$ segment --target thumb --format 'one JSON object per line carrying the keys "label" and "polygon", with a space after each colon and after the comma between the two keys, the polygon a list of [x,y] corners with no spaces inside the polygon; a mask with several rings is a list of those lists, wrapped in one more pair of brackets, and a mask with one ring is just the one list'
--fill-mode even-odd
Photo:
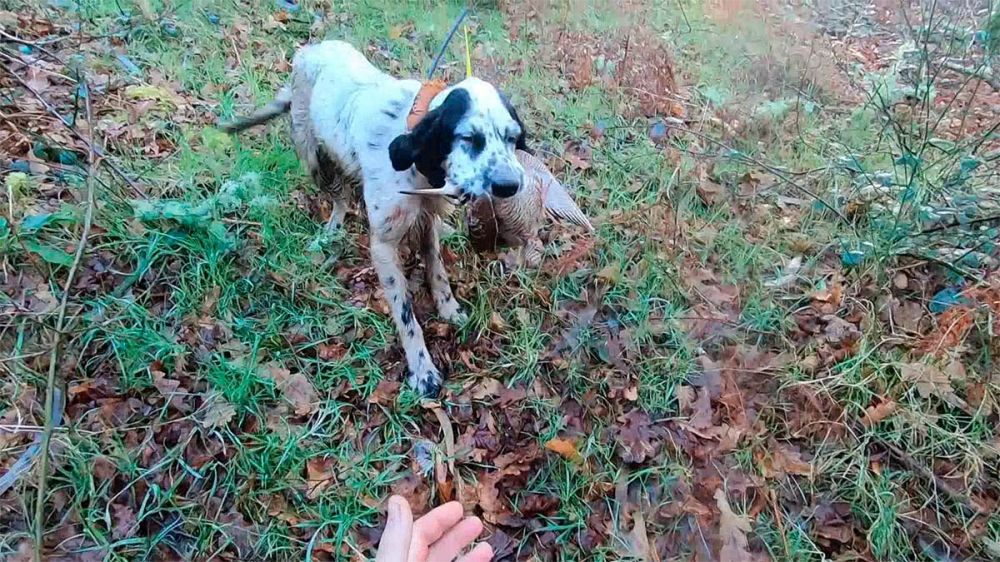
{"label": "thumb", "polygon": [[386,526],[380,541],[375,562],[406,562],[410,544],[413,525],[413,520],[411,510],[406,500],[399,496],[392,496],[388,503],[388,514]]}

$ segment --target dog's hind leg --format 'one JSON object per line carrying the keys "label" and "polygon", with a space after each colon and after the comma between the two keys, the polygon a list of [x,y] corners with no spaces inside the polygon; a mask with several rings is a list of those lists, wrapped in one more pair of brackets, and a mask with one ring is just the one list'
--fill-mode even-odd
{"label": "dog's hind leg", "polygon": [[317,146],[315,153],[307,162],[314,182],[319,189],[330,194],[332,198],[332,207],[330,217],[325,227],[327,233],[335,232],[343,227],[345,217],[349,209],[352,193],[355,188],[354,181],[343,169],[338,163],[328,156],[326,151],[322,146]]}
{"label": "dog's hind leg", "polygon": [[317,188],[330,194],[333,200],[330,218],[325,227],[325,231],[330,233],[341,228],[350,205],[351,197],[354,187],[354,180],[348,176],[339,163],[329,153],[325,147],[319,140],[314,129],[309,110],[312,92],[311,78],[303,73],[293,73],[291,93],[290,99],[291,132],[294,145],[299,158],[304,164]]}

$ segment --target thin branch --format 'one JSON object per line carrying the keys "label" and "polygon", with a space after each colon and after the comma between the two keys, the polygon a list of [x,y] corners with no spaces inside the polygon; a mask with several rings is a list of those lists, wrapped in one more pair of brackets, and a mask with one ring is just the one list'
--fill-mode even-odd
{"label": "thin branch", "polygon": [[4,51],[0,50],[0,56],[15,64],[21,65],[27,68],[28,67],[33,68],[47,75],[76,84],[77,84],[77,80],[69,76],[53,71],[45,69],[34,63],[42,61],[26,61],[16,57]]}
{"label": "thin branch", "polygon": [[[36,562],[43,562],[42,553],[44,533],[44,521],[46,485],[49,466],[49,455],[54,423],[52,416],[56,391],[55,381],[60,345],[65,323],[67,306],[75,275],[81,263],[91,229],[95,205],[94,201],[95,179],[99,162],[97,150],[92,143],[86,141],[89,149],[88,160],[88,172],[86,184],[86,209],[81,233],[76,248],[74,259],[66,278],[57,317],[49,360],[44,411],[44,426],[41,451],[41,459],[34,516],[35,554]],[[91,124],[92,114],[89,88],[84,98],[87,121]],[[85,78],[81,77],[81,81],[86,84]]]}
{"label": "thin branch", "polygon": [[926,229],[914,235],[915,236],[920,236],[929,234],[960,227],[970,226],[983,223],[995,221],[1000,221],[1000,215],[993,215],[963,222],[955,222]]}
{"label": "thin branch", "polygon": [[904,464],[911,470],[922,475],[937,487],[945,492],[949,497],[970,514],[981,514],[991,512],[980,501],[966,494],[935,474],[932,469],[919,462],[900,448],[886,440],[875,436],[874,440],[887,449],[891,455]]}
{"label": "thin branch", "polygon": [[0,29],[0,38],[7,42],[10,42],[27,46],[37,50],[48,56],[55,61],[61,64],[65,64],[61,58],[46,48],[41,46],[37,43],[29,41],[19,38]]}
{"label": "thin branch", "polygon": [[[8,70],[8,74],[14,78],[21,86],[32,94],[44,106],[48,113],[57,118],[73,135],[87,146],[88,150],[92,152],[99,158],[101,162],[122,179],[132,190],[136,196],[146,199],[147,195],[142,190],[127,174],[116,165],[105,157],[102,151],[92,144],[90,140],[80,133],[74,125],[59,113],[57,109],[19,76],[13,72]],[[87,91],[88,101],[91,90],[88,86]],[[92,126],[92,124],[88,116],[88,125]]]}
{"label": "thin branch", "polygon": [[946,68],[972,77],[980,79],[987,83],[996,91],[1000,91],[1000,78],[994,76],[992,72],[983,67],[981,70],[966,67],[958,63],[950,61],[942,61],[941,65]]}

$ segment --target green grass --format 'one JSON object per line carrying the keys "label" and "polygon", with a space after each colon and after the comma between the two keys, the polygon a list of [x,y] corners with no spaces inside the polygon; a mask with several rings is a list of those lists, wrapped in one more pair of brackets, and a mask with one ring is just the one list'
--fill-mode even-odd
{"label": "green grass", "polygon": [[[517,506],[529,493],[559,498],[558,508],[513,531],[527,553],[543,544],[558,546],[560,560],[622,559],[622,512],[614,486],[624,480],[629,501],[668,511],[690,496],[714,508],[714,500],[700,488],[707,467],[720,466],[736,513],[754,513],[751,545],[778,560],[823,560],[831,548],[816,533],[809,506],[845,502],[863,547],[879,560],[911,560],[928,557],[914,541],[913,511],[924,506],[938,517],[939,535],[973,521],[952,498],[936,491],[917,470],[879,453],[882,442],[894,443],[924,465],[945,459],[973,482],[996,476],[983,451],[996,436],[989,414],[970,415],[918,395],[896,372],[903,352],[889,348],[870,287],[886,288],[898,243],[884,219],[845,224],[782,181],[750,201],[741,198],[740,177],[764,172],[761,161],[780,170],[826,169],[795,180],[835,204],[857,187],[836,159],[857,152],[872,171],[893,165],[891,150],[877,151],[880,120],[872,105],[833,110],[835,93],[812,81],[786,38],[752,17],[720,22],[701,7],[683,1],[684,15],[665,5],[627,14],[614,3],[569,2],[548,7],[558,26],[597,38],[645,25],[671,47],[690,95],[688,115],[750,116],[736,133],[703,121],[705,133],[728,141],[735,153],[685,135],[671,140],[669,149],[648,139],[649,121],[620,114],[629,95],[608,85],[567,90],[550,59],[538,19],[512,23],[493,6],[476,6],[471,19],[474,39],[491,61],[524,71],[502,74],[502,86],[531,126],[536,143],[559,152],[566,141],[584,142],[598,120],[607,126],[586,171],[567,169],[562,177],[598,227],[593,250],[565,275],[503,270],[493,257],[473,255],[461,233],[445,243],[456,255],[452,281],[471,318],[465,326],[429,341],[450,354],[447,411],[459,429],[488,423],[500,439],[515,435],[541,446],[554,437],[573,435],[587,469],[548,453],[506,495]],[[172,92],[176,101],[130,116],[133,101],[93,95],[100,121],[134,125],[148,134],[137,141],[109,141],[108,150],[164,207],[145,207],[107,176],[99,189],[98,233],[87,254],[107,262],[114,285],[81,288],[71,300],[72,326],[60,376],[85,399],[72,396],[67,429],[56,434],[47,516],[48,548],[92,549],[111,561],[172,556],[204,560],[223,551],[250,559],[349,558],[370,546],[368,529],[382,524],[379,506],[390,492],[406,491],[417,442],[440,439],[437,421],[407,388],[379,403],[379,384],[403,379],[394,327],[378,309],[358,221],[348,221],[348,234],[329,240],[307,205],[320,199],[294,155],[284,122],[230,140],[214,133],[210,125],[268,101],[284,76],[275,70],[304,41],[336,36],[373,49],[375,63],[401,74],[422,75],[461,5],[413,0],[388,9],[380,2],[305,3],[281,25],[273,24],[274,2],[153,2],[152,11],[178,29],[175,36],[125,2],[86,0],[73,7],[43,12],[63,23],[81,21],[87,33],[108,37],[142,72],[130,77],[112,51],[85,51],[88,72]],[[643,463],[625,464],[613,435],[633,408],[648,413],[660,430],[683,432],[679,388],[697,383],[703,354],[721,354],[730,343],[788,353],[789,361],[766,373],[768,390],[751,396],[754,420],[732,450],[710,453],[688,432],[689,445],[658,434],[659,451]],[[850,302],[865,319],[857,354],[817,373],[807,373],[799,362],[819,344],[793,341],[798,312],[833,271],[846,274]],[[42,387],[46,333],[38,320],[24,315],[3,326],[2,349],[24,359],[2,363],[0,412],[19,412],[29,386]],[[776,441],[795,443],[811,460],[817,475],[766,481],[779,500],[761,507],[738,489],[748,476],[761,479],[760,453]],[[720,284],[738,286],[737,311],[723,337],[701,341],[690,335],[690,317],[719,305],[693,291],[691,277],[699,268],[714,272]],[[23,477],[13,501],[26,515],[1,518],[0,554],[12,553],[31,531],[35,478]],[[310,415],[297,415],[265,368],[271,362],[308,377],[321,403]],[[66,268],[39,262],[4,234],[4,271],[35,267],[56,295]],[[502,408],[494,397],[470,400],[468,389],[489,376],[528,395]],[[859,269],[840,271],[841,242],[873,241],[878,255]],[[54,248],[68,248],[80,216],[71,215],[31,236]],[[689,530],[686,515],[648,516],[650,541]],[[766,286],[796,254],[802,256],[804,283],[793,291]],[[721,204],[706,204],[699,195],[699,171],[707,162],[728,196]],[[899,413],[869,429],[858,424],[867,407],[884,397],[899,402]],[[608,538],[595,549],[580,547],[591,513],[609,512]],[[594,322],[574,330],[572,348],[554,362],[551,351],[588,305],[599,310]],[[327,458],[335,480],[313,495],[307,487],[309,467]],[[229,423],[205,424],[208,396],[223,398],[235,410]],[[163,376],[180,381],[188,409],[171,407],[158,384]],[[471,490],[490,464],[465,460],[458,470]],[[46,200],[28,193],[10,224],[47,206]],[[573,243],[557,229],[546,260],[556,261]],[[991,514],[977,519],[988,541],[1000,538],[1000,520]],[[713,403],[717,422],[738,407],[726,390]],[[627,373],[617,368],[609,337],[624,341]],[[566,410],[569,401],[583,405],[582,435]],[[158,158],[147,157],[149,134],[169,148]],[[824,109],[810,111],[790,102],[802,94]],[[779,207],[777,195],[807,199],[801,206]],[[455,41],[445,62],[460,62],[461,42]],[[322,358],[327,346],[342,346],[342,357]],[[802,391],[828,411],[812,414]],[[755,384],[737,369],[727,374],[740,384]],[[96,380],[112,386],[101,391],[83,388]],[[457,63],[443,70],[453,79],[463,72]]]}

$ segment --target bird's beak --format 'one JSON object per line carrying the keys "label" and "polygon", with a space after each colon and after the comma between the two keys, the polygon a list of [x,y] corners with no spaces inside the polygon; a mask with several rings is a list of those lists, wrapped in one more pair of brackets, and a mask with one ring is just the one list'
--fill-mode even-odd
{"label": "bird's beak", "polygon": [[471,196],[466,191],[452,184],[448,183],[444,187],[438,188],[421,189],[413,190],[401,190],[399,193],[407,195],[437,197],[444,197],[459,203],[464,203],[468,201]]}

